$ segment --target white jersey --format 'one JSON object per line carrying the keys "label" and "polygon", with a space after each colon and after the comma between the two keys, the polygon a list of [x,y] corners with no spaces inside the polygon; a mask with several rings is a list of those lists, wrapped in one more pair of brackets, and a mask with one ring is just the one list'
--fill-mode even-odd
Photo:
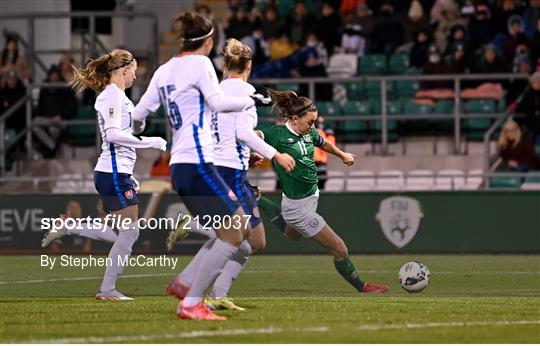
{"label": "white jersey", "polygon": [[249,108],[254,106],[254,101],[247,97],[225,97],[219,86],[218,81],[213,65],[208,57],[201,55],[186,55],[179,57],[174,57],[157,69],[153,76],[148,88],[135,109],[136,119],[143,118],[147,111],[155,112],[163,103],[173,133],[170,164],[181,163],[190,163],[194,164],[214,162],[213,148],[214,144],[211,133],[211,122],[217,121],[216,117],[212,118],[213,111],[236,111]]}
{"label": "white jersey", "polygon": [[[254,107],[241,112],[227,113],[217,113],[217,122],[215,126],[212,130],[216,146],[214,147],[215,165],[227,167],[242,170],[247,170],[249,166],[250,148],[237,137],[237,129],[240,125],[247,126],[252,130],[257,126],[257,115],[256,108]],[[253,86],[239,78],[223,80],[220,85],[225,95],[230,96],[252,95],[256,90]],[[239,121],[250,122],[248,123],[238,124]],[[243,117],[240,115],[248,115]]]}
{"label": "white jersey", "polygon": [[102,139],[102,151],[95,167],[95,171],[114,173],[114,172],[132,174],[136,159],[136,152],[134,148],[119,145],[108,142],[105,131],[110,128],[116,128],[120,131],[132,134],[132,115],[134,108],[133,104],[121,89],[120,89],[112,82],[98,95],[94,106],[97,112],[99,127]]}

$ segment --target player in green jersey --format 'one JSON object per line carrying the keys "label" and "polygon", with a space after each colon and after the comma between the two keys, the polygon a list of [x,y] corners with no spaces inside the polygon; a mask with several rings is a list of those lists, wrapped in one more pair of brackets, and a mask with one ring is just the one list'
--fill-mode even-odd
{"label": "player in green jersey", "polygon": [[317,212],[319,194],[318,185],[317,170],[314,160],[314,147],[316,146],[329,153],[337,156],[348,166],[354,164],[355,155],[341,150],[333,144],[324,140],[313,126],[319,113],[313,103],[309,98],[297,96],[293,91],[269,91],[276,110],[288,121],[283,125],[276,125],[267,130],[259,132],[267,143],[276,148],[279,152],[286,153],[293,157],[296,162],[296,166],[291,172],[287,173],[278,165],[274,165],[283,190],[283,195],[281,207],[267,199],[261,197],[259,207],[274,220],[282,218],[280,228],[288,239],[298,240],[302,237],[311,239],[328,250],[334,256],[334,265],[339,274],[353,286],[359,292],[383,293],[388,291],[388,286],[384,285],[367,283],[361,280],[354,265],[349,257],[347,247],[343,241]]}

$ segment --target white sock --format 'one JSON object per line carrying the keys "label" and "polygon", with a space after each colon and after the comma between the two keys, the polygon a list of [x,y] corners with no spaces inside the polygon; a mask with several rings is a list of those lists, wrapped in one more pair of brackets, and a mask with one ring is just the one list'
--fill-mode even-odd
{"label": "white sock", "polygon": [[95,240],[108,242],[113,243],[115,242],[118,236],[117,232],[116,232],[106,224],[101,225],[101,227],[96,229],[89,228],[87,223],[81,223],[81,227],[77,227],[73,229],[69,229],[67,233],[70,235],[76,235],[81,236]]}
{"label": "white sock", "polygon": [[238,247],[230,244],[216,237],[213,247],[208,252],[201,263],[194,280],[186,297],[182,302],[182,307],[189,307],[194,306],[202,302],[204,296],[209,287],[219,274],[221,270],[229,259],[238,251]]}
{"label": "white sock", "polygon": [[214,299],[220,299],[226,297],[233,283],[247,262],[252,251],[249,243],[245,240],[239,247],[239,249],[233,257],[227,261],[221,272],[214,283],[210,297]]}
{"label": "white sock", "polygon": [[201,263],[204,258],[208,252],[212,247],[216,238],[209,240],[202,246],[194,257],[190,262],[179,275],[180,279],[178,280],[184,285],[190,287],[193,283],[198,270]]}
{"label": "white sock", "polygon": [[109,253],[108,259],[108,263],[100,289],[101,292],[107,292],[115,289],[115,284],[118,277],[123,271],[124,267],[123,263],[127,257],[131,255],[132,247],[139,235],[139,231],[137,223],[135,222],[119,230],[118,236]]}
{"label": "white sock", "polygon": [[205,227],[203,227],[199,222],[194,219],[190,219],[192,220],[184,227],[189,227],[190,231],[190,233],[195,233],[206,237],[210,239],[216,238],[218,236],[213,228]]}

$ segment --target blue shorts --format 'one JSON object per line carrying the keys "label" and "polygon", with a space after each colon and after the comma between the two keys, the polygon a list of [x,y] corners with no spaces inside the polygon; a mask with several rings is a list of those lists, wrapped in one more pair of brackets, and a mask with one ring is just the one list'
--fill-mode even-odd
{"label": "blue shorts", "polygon": [[247,180],[246,171],[221,166],[217,166],[217,170],[223,179],[234,192],[246,214],[251,216],[250,221],[251,227],[254,228],[258,226],[261,222],[260,213],[259,213],[257,200],[254,192]]}
{"label": "blue shorts", "polygon": [[137,205],[139,202],[131,178],[130,180],[131,175],[124,173],[111,173],[96,171],[94,173],[94,180],[95,186],[103,203],[104,209],[107,212],[118,211],[126,208],[131,205]]}
{"label": "blue shorts", "polygon": [[196,164],[178,163],[170,166],[172,184],[173,188],[182,198],[192,216],[198,216],[202,218],[206,215],[211,216],[222,216],[234,214],[240,205],[236,196],[224,181],[213,164],[209,163],[201,164]]}

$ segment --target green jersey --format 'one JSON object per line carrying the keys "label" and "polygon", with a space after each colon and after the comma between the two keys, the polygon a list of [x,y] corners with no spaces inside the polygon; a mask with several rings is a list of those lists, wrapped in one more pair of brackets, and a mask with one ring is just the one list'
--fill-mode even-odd
{"label": "green jersey", "polygon": [[317,168],[314,161],[314,146],[321,147],[324,143],[324,138],[320,136],[316,129],[312,129],[309,134],[303,135],[296,134],[292,129],[285,125],[277,125],[263,131],[265,141],[282,153],[286,153],[293,157],[296,162],[295,168],[292,172],[288,173],[279,165],[274,162],[275,167],[284,193],[288,198],[295,199],[299,199],[307,197],[314,194],[317,190],[318,177],[317,176]]}

